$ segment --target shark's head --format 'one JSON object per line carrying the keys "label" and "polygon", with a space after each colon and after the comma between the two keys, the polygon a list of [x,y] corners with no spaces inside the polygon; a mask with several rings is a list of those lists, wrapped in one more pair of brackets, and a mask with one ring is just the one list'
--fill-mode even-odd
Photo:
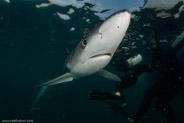
{"label": "shark's head", "polygon": [[70,71],[70,72],[79,76],[83,76],[92,74],[102,69],[108,64],[117,48],[121,42],[125,34],[130,22],[130,12],[127,10],[122,10],[117,12],[109,17],[101,24],[94,29],[82,40],[81,41],[76,48],[71,54],[68,58],[67,63],[67,67]]}

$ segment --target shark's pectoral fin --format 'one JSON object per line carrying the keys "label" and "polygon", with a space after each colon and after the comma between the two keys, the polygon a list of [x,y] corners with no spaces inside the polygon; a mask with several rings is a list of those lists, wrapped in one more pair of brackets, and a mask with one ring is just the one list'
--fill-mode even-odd
{"label": "shark's pectoral fin", "polygon": [[37,86],[36,87],[47,85],[52,85],[66,82],[72,81],[74,79],[74,75],[68,72],[69,73],[66,73],[50,81]]}
{"label": "shark's pectoral fin", "polygon": [[101,70],[98,72],[97,71],[97,75],[99,75],[106,78],[111,80],[120,82],[121,80],[121,78],[114,74],[110,72],[103,69]]}

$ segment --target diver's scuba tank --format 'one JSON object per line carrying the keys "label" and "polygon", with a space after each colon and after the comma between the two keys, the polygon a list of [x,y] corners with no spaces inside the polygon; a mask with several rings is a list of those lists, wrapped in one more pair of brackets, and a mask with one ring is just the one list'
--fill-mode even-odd
{"label": "diver's scuba tank", "polygon": [[129,67],[132,67],[136,65],[142,61],[142,56],[139,54],[137,54],[137,55],[128,59],[127,62]]}

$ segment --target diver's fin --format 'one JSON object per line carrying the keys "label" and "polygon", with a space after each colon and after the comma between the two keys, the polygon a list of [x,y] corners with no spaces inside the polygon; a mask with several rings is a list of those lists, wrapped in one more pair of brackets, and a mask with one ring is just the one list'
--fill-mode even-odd
{"label": "diver's fin", "polygon": [[101,70],[98,72],[97,71],[97,75],[99,75],[106,78],[111,80],[120,82],[121,80],[121,78],[114,74],[110,72],[103,69]]}
{"label": "diver's fin", "polygon": [[41,84],[35,87],[37,87],[47,85],[52,85],[66,82],[72,81],[74,78],[73,74],[72,74],[68,72],[64,74],[48,82]]}

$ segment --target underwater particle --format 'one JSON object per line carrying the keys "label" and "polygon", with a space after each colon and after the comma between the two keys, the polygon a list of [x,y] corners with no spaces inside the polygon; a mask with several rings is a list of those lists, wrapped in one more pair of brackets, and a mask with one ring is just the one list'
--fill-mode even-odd
{"label": "underwater particle", "polygon": [[136,42],[133,42],[129,45],[135,45]]}
{"label": "underwater particle", "polygon": [[129,40],[126,38],[122,40],[127,41]]}
{"label": "underwater particle", "polygon": [[169,42],[165,39],[161,40],[158,41],[160,42]]}
{"label": "underwater particle", "polygon": [[120,49],[118,47],[115,52],[115,54],[119,53],[120,51]]}
{"label": "underwater particle", "polygon": [[137,48],[137,46],[133,46],[130,48],[135,49]]}
{"label": "underwater particle", "polygon": [[89,28],[84,28],[83,34],[85,35],[86,34],[89,32]]}
{"label": "underwater particle", "polygon": [[134,21],[139,21],[140,17],[141,16],[136,16],[132,19],[134,19]]}
{"label": "underwater particle", "polygon": [[73,14],[75,12],[74,9],[70,8],[68,12],[66,13],[70,14]]}
{"label": "underwater particle", "polygon": [[36,9],[37,8],[47,7],[53,4],[51,3],[41,3],[40,5],[36,5]]}
{"label": "underwater particle", "polygon": [[139,35],[140,38],[143,38],[145,36],[143,35]]}
{"label": "underwater particle", "polygon": [[73,27],[69,30],[71,31],[75,31],[75,28]]}
{"label": "underwater particle", "polygon": [[147,43],[144,39],[143,41],[143,45],[146,45]]}
{"label": "underwater particle", "polygon": [[90,19],[86,19],[86,22],[90,23]]}
{"label": "underwater particle", "polygon": [[172,16],[173,15],[164,11],[163,11],[159,13],[158,13],[156,17],[163,18],[167,18]]}
{"label": "underwater particle", "polygon": [[66,20],[70,20],[70,16],[66,15],[68,14],[63,14],[58,12],[56,13],[61,19]]}
{"label": "underwater particle", "polygon": [[84,10],[87,11],[88,10],[85,6]]}
{"label": "underwater particle", "polygon": [[147,27],[151,25],[151,23],[146,23],[148,24],[144,24],[143,27],[147,26]]}
{"label": "underwater particle", "polygon": [[175,14],[174,15],[175,20],[176,19],[180,17],[180,15],[181,14],[177,13]]}
{"label": "underwater particle", "polygon": [[129,48],[127,47],[121,47],[122,50],[127,50],[128,52]]}
{"label": "underwater particle", "polygon": [[133,14],[132,13],[131,18],[135,18],[135,14]]}

